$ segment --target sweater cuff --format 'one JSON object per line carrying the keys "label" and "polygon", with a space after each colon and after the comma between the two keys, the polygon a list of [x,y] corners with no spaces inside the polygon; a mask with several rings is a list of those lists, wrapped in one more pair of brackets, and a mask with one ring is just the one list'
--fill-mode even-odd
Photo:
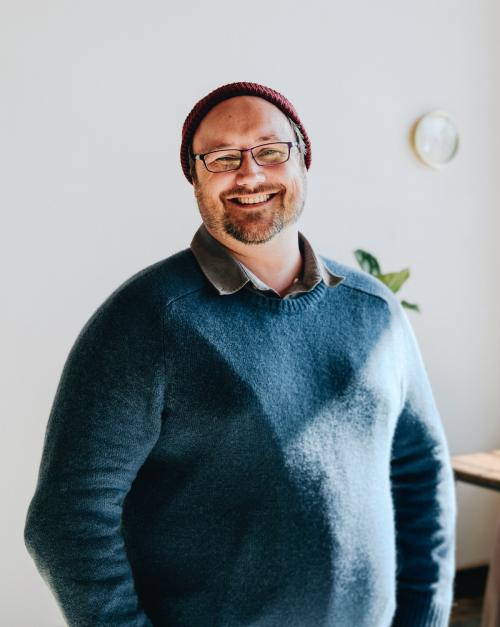
{"label": "sweater cuff", "polygon": [[437,599],[435,594],[429,594],[414,592],[400,591],[397,598],[397,605],[393,620],[391,627],[448,627],[450,618],[452,599]]}

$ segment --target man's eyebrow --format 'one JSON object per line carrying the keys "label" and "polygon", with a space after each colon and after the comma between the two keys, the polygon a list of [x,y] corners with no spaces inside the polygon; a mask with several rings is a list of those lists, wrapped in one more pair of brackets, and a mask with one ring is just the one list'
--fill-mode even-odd
{"label": "man's eyebrow", "polygon": [[[213,151],[218,150],[229,148],[237,148],[232,144],[219,144],[210,148],[205,150],[201,154]],[[279,136],[273,134],[270,135],[265,135],[260,137],[255,140],[257,142],[265,142],[271,140],[275,141],[276,140],[280,140]]]}

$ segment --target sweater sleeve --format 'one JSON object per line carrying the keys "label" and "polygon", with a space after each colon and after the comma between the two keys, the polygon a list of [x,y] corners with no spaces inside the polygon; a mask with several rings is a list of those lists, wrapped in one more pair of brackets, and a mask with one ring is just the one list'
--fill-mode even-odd
{"label": "sweater sleeve", "polygon": [[448,627],[453,596],[453,586],[455,567],[455,538],[456,504],[454,481],[446,438],[416,338],[406,314],[399,303],[397,312],[402,364],[402,408],[394,432],[391,461],[391,481],[395,516],[397,563],[397,606],[392,625],[396,627]]}
{"label": "sweater sleeve", "polygon": [[138,471],[158,438],[163,406],[164,383],[162,333],[159,308],[151,306],[130,289],[113,293],[88,321],[77,338],[66,360],[49,417],[36,490],[29,507],[24,530],[25,543],[41,575],[53,593],[69,625],[81,627],[144,627],[152,625],[139,602],[121,531],[121,518],[123,502]]}

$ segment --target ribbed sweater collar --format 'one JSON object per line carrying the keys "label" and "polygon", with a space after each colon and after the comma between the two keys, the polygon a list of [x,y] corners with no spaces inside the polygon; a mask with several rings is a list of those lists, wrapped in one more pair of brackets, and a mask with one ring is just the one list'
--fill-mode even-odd
{"label": "ribbed sweater collar", "polygon": [[[194,236],[190,247],[199,265],[206,277],[215,288],[221,296],[232,295],[248,285],[250,280],[248,271],[235,259],[228,249],[215,239],[202,224],[198,229]],[[304,256],[304,279],[312,292],[321,281],[330,288],[335,287],[346,278],[334,273],[325,265],[310,243],[300,231],[299,234],[299,243]],[[295,300],[304,296],[305,292],[298,292],[294,295],[287,294],[287,298],[276,296],[282,300]]]}

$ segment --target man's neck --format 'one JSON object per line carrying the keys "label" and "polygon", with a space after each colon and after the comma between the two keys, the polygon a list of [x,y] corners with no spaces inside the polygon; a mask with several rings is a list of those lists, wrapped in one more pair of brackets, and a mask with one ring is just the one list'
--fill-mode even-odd
{"label": "man's neck", "polygon": [[284,229],[270,241],[260,244],[249,245],[235,240],[228,236],[223,238],[211,233],[221,244],[225,246],[232,255],[260,279],[283,296],[287,289],[301,273],[303,261],[299,246],[298,231],[297,225],[295,224]]}

